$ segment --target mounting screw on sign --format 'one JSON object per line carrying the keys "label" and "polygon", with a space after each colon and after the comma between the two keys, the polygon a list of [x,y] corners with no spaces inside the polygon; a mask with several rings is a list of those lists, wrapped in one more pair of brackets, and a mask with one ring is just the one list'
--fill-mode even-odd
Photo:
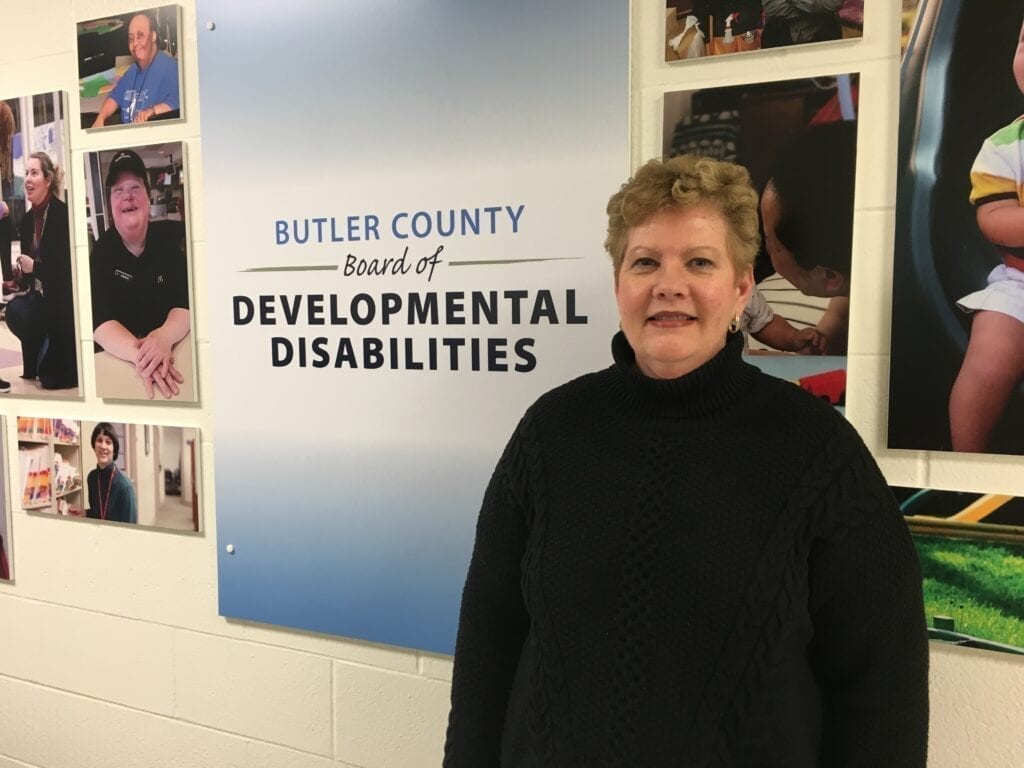
{"label": "mounting screw on sign", "polygon": [[236,552],[235,548],[233,544],[230,544],[226,545],[225,550],[229,555],[232,555]]}
{"label": "mounting screw on sign", "polygon": [[216,29],[216,25],[214,21],[209,21],[206,23],[206,27],[208,31],[213,31]]}

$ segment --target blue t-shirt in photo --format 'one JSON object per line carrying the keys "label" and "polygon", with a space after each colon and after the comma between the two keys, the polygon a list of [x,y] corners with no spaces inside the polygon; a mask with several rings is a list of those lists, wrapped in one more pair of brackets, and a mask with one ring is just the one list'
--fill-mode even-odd
{"label": "blue t-shirt in photo", "polygon": [[141,111],[162,103],[166,104],[173,110],[180,109],[180,93],[177,61],[162,51],[158,51],[146,70],[141,70],[137,64],[133,63],[120,78],[109,96],[120,106],[122,123],[131,123],[136,115]]}

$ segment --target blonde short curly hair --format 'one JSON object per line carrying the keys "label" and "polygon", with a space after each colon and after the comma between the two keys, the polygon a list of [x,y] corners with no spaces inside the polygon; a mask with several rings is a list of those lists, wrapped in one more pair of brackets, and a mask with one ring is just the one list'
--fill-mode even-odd
{"label": "blonde short curly hair", "polygon": [[683,209],[703,205],[717,210],[727,222],[730,254],[737,272],[744,273],[752,267],[761,243],[758,212],[759,198],[752,186],[748,171],[740,165],[692,155],[682,155],[663,161],[655,159],[647,162],[610,198],[607,206],[608,228],[605,247],[612,259],[616,275],[622,264],[630,230],[660,211],[673,208]]}

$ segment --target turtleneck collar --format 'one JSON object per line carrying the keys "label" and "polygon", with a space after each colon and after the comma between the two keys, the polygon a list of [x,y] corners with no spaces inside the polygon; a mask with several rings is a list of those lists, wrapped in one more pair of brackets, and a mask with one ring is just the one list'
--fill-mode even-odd
{"label": "turtleneck collar", "polygon": [[115,465],[113,461],[105,467],[101,468],[98,464],[96,469],[99,474],[100,478],[106,479],[113,471]]}
{"label": "turtleneck collar", "polygon": [[743,333],[729,333],[725,346],[717,355],[690,373],[675,379],[654,379],[643,374],[636,365],[635,353],[620,330],[612,339],[612,350],[618,382],[624,397],[632,406],[650,415],[665,417],[694,417],[712,413],[728,406],[747,390],[759,373],[757,368],[742,361]]}

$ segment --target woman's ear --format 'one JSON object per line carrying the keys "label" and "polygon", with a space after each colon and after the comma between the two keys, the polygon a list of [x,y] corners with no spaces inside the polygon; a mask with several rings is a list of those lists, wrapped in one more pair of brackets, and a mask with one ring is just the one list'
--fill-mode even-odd
{"label": "woman's ear", "polygon": [[749,267],[737,278],[736,285],[739,292],[738,298],[739,310],[740,315],[744,310],[752,292],[753,286],[753,269]]}

